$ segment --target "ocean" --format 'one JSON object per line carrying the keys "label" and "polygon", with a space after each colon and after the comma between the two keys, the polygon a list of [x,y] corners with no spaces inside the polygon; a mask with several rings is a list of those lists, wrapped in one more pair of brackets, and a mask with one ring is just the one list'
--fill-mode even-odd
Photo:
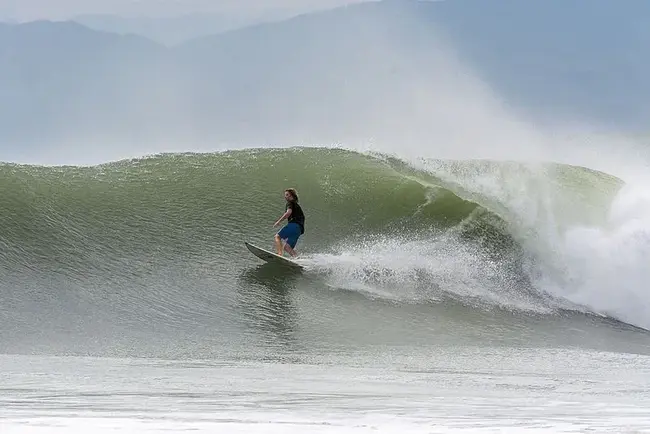
{"label": "ocean", "polygon": [[[3,163],[0,167],[0,433],[80,432],[359,433],[523,432],[650,432],[650,298],[646,278],[650,278],[650,200],[645,192],[606,172],[566,164],[484,160],[407,160],[391,155],[334,148],[243,149],[209,153],[168,153],[85,166],[49,166]],[[302,271],[268,265],[248,252],[244,240],[271,249],[275,221],[284,211],[283,189],[295,187],[306,215],[306,230],[298,245]]]}

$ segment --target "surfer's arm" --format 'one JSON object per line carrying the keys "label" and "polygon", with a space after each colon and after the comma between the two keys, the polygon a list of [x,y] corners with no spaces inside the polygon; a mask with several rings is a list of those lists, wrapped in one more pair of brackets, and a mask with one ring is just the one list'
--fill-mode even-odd
{"label": "surfer's arm", "polygon": [[275,226],[279,225],[282,221],[290,216],[292,212],[292,208],[288,208],[286,212],[278,219],[274,225]]}

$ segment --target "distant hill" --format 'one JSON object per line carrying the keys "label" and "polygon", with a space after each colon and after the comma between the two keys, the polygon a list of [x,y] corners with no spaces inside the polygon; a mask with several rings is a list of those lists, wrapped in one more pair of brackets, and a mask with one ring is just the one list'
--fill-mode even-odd
{"label": "distant hill", "polygon": [[[650,2],[643,0],[544,0],[523,2],[515,0],[462,0],[427,2],[389,0],[356,5],[248,27],[192,40],[171,49],[141,36],[101,32],[73,22],[39,22],[17,25],[0,25],[0,143],[24,143],[34,146],[52,141],[171,140],[195,140],[250,143],[323,141],[417,133],[444,126],[447,117],[500,106],[510,107],[524,116],[542,120],[571,118],[631,129],[647,128],[650,115],[650,27],[645,20],[650,14]],[[486,81],[488,88],[467,76],[468,71]]]}
{"label": "distant hill", "polygon": [[122,36],[90,30],[76,23],[33,22],[19,25],[0,25],[0,93],[3,103],[0,107],[0,140],[11,142],[36,141],[79,134],[97,134],[117,128],[125,131],[129,124],[136,126],[147,119],[128,116],[130,109],[125,103],[132,102],[133,91],[142,91],[149,98],[155,98],[156,91],[150,85],[149,75],[170,69],[168,54],[164,48],[144,38],[136,36]]}
{"label": "distant hill", "polygon": [[641,53],[650,52],[650,2],[643,0],[556,0],[534,1],[500,0],[485,2],[478,0],[442,1],[429,11],[444,27],[456,46],[480,73],[502,93],[522,106],[534,106],[538,112],[548,112],[556,116],[564,112],[568,115],[578,114],[605,122],[630,126],[647,125],[650,118],[650,87],[645,77],[650,73],[650,56]]}
{"label": "distant hill", "polygon": [[243,14],[239,15],[227,14],[190,14],[181,16],[160,18],[156,17],[124,17],[113,15],[100,14],[94,15],[83,15],[72,18],[74,21],[95,30],[110,32],[118,34],[132,34],[139,35],[168,46],[177,45],[191,39],[208,35],[213,35],[269,20],[285,19],[295,15],[289,12],[272,14],[256,15]]}
{"label": "distant hill", "polygon": [[[243,27],[262,23],[283,20],[299,15],[350,3],[351,0],[327,0],[328,7],[324,7],[322,1],[317,1],[293,2],[293,6],[288,6],[289,2],[259,2],[254,6],[240,7],[223,5],[220,12],[197,12],[174,16],[141,16],[123,17],[118,15],[102,14],[90,14],[75,16],[72,20],[95,30],[106,31],[121,34],[135,34],[143,36],[165,45],[171,46],[179,44],[195,38],[217,34]],[[359,2],[369,0],[353,0]]]}

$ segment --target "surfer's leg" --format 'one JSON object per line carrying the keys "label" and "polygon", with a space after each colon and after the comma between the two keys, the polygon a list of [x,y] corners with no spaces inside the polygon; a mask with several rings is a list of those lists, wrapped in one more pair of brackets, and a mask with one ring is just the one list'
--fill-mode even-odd
{"label": "surfer's leg", "polygon": [[296,224],[291,224],[287,229],[287,234],[286,243],[284,249],[294,258],[297,254],[294,249],[300,236],[300,227]]}
{"label": "surfer's leg", "polygon": [[[275,239],[275,244],[277,251],[278,255],[283,256],[283,250],[285,250],[292,256],[296,256],[296,253],[294,249],[298,239],[300,235],[300,227],[294,223],[290,223],[285,226],[276,234]],[[284,248],[282,245],[282,241],[286,242],[285,243]]]}
{"label": "surfer's leg", "polygon": [[283,241],[285,241],[292,236],[292,229],[291,224],[286,224],[275,236],[275,243],[276,251],[279,256],[283,256]]}
{"label": "surfer's leg", "polygon": [[288,242],[287,242],[284,247],[285,251],[286,251],[293,257],[297,256],[297,254],[296,252]]}
{"label": "surfer's leg", "polygon": [[283,256],[283,250],[282,241],[279,233],[277,234],[276,234],[274,238],[275,242],[276,251],[278,255]]}

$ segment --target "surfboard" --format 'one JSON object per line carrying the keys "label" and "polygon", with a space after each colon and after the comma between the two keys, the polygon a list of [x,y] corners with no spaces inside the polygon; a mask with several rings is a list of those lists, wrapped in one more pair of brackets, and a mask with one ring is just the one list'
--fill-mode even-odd
{"label": "surfboard", "polygon": [[290,259],[289,259],[274,253],[253,245],[245,241],[245,244],[249,251],[259,258],[267,262],[271,263],[275,263],[286,266],[301,269],[304,267]]}

